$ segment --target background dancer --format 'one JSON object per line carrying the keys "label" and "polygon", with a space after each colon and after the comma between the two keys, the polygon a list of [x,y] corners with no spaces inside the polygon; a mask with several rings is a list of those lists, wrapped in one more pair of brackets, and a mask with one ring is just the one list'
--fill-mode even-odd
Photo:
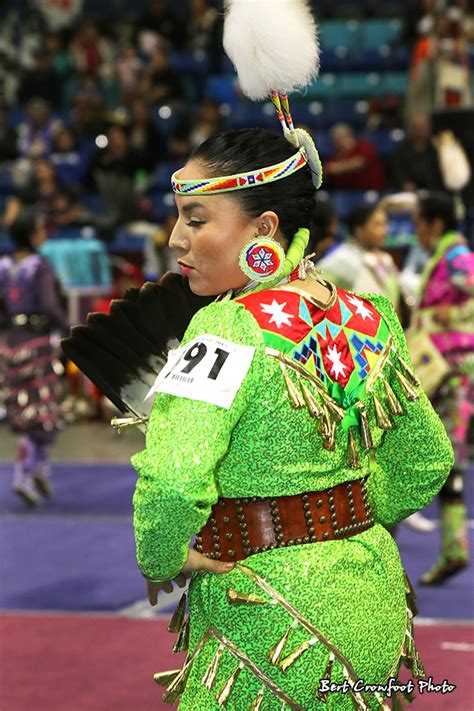
{"label": "background dancer", "polygon": [[67,329],[67,319],[59,298],[56,279],[48,262],[39,255],[37,250],[45,239],[44,220],[37,212],[24,208],[12,223],[10,233],[15,249],[12,255],[0,259],[0,299],[6,328],[5,339],[5,381],[7,396],[7,417],[11,426],[19,435],[12,490],[32,506],[39,506],[42,495],[51,497],[52,491],[49,452],[62,420],[59,404],[62,387],[59,379],[64,369],[58,358],[58,343],[53,340],[53,333]]}
{"label": "background dancer", "polygon": [[421,584],[437,585],[466,567],[469,559],[466,512],[463,494],[463,479],[468,459],[467,442],[468,426],[472,414],[474,363],[474,256],[458,228],[454,200],[448,195],[437,193],[430,193],[419,199],[415,217],[417,234],[420,242],[432,255],[422,275],[418,308],[414,317],[415,328],[429,336],[433,349],[444,358],[446,370],[439,385],[432,395],[432,401],[447,430],[455,452],[455,463],[450,476],[440,493],[441,554],[435,566],[421,578]]}

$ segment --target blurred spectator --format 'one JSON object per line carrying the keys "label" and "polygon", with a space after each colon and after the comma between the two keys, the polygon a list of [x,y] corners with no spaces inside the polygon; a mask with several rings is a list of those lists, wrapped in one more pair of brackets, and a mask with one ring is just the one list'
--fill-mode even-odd
{"label": "blurred spectator", "polygon": [[62,100],[62,85],[60,77],[53,66],[50,54],[42,50],[36,54],[34,67],[25,73],[21,82],[18,93],[18,99],[21,104],[25,104],[35,97],[39,97],[56,108],[60,107]]}
{"label": "blurred spectator", "polygon": [[71,128],[67,127],[63,127],[54,135],[52,151],[50,157],[50,162],[54,167],[57,177],[64,185],[69,186],[79,191],[81,188],[81,184],[86,175],[88,167],[88,158],[87,153],[84,149],[80,150],[76,137]]}
{"label": "blurred spectator", "polygon": [[191,34],[193,39],[193,46],[197,49],[203,50],[208,54],[210,63],[210,73],[217,73],[221,70],[222,53],[223,15],[207,0],[192,0]]}
{"label": "blurred spectator", "polygon": [[164,156],[165,150],[164,140],[156,127],[153,123],[150,116],[150,109],[148,103],[142,99],[135,99],[132,104],[131,109],[131,123],[129,133],[129,142],[131,149],[135,152],[137,161],[137,167],[151,171]]}
{"label": "blurred spectator", "polygon": [[189,138],[191,149],[195,148],[212,136],[222,130],[222,116],[220,112],[219,104],[209,98],[205,98],[201,103],[199,112],[199,116],[192,129]]}
{"label": "blurred spectator", "polygon": [[188,41],[188,33],[186,23],[180,22],[173,12],[169,9],[167,0],[150,0],[148,9],[139,19],[136,25],[136,35],[140,50],[148,54],[161,43],[168,43],[173,47],[179,49],[184,48]]}
{"label": "blurred spectator", "polygon": [[73,108],[71,114],[71,124],[74,131],[79,139],[91,140],[95,140],[97,136],[103,134],[106,128],[105,113],[102,95],[100,93],[87,95],[87,93],[79,90],[75,95],[73,101]]}
{"label": "blurred spectator", "polygon": [[43,98],[33,98],[29,102],[26,108],[27,112],[27,120],[19,125],[19,142],[18,146],[20,155],[27,158],[32,158],[45,157],[50,153],[54,136],[61,126],[61,122],[57,119],[51,116],[50,106]]}
{"label": "blurred spectator", "polygon": [[364,203],[354,208],[349,215],[347,222],[351,238],[316,264],[323,272],[323,276],[334,282],[338,286],[353,292],[372,292],[386,295],[396,307],[399,302],[398,270],[390,254],[383,250],[387,235],[388,225],[387,215],[384,210],[375,204],[371,205]]}
{"label": "blurred spectator", "polygon": [[98,151],[92,160],[89,171],[89,179],[91,186],[100,193],[109,217],[110,225],[115,226],[129,221],[137,217],[137,198],[134,188],[134,178],[140,162],[137,153],[130,147],[128,137],[124,129],[119,126],[113,126],[108,129],[105,138],[105,146]]}
{"label": "blurred spectator", "polygon": [[474,42],[474,9],[472,4],[472,0],[457,0],[457,7],[459,8],[461,15],[461,20],[463,29],[467,42],[472,43]]}
{"label": "blurred spectator", "polygon": [[50,56],[52,66],[62,81],[67,77],[71,67],[71,59],[68,51],[65,47],[62,38],[60,34],[52,32],[45,36],[43,42],[43,48]]}
{"label": "blurred spectator", "polygon": [[66,29],[72,25],[82,11],[84,0],[67,0],[67,2],[48,2],[44,0],[34,0],[31,4],[35,5],[40,12],[49,30],[55,32]]}
{"label": "blurred spectator", "polygon": [[408,128],[407,136],[401,145],[396,148],[391,158],[391,165],[392,173],[391,186],[397,190],[414,191],[419,189],[436,190],[444,188],[438,160],[438,155],[431,139],[431,126],[429,117],[424,114],[417,114],[412,117]]}
{"label": "blurred spectator", "polygon": [[339,245],[337,238],[337,233],[339,229],[339,220],[336,212],[330,200],[322,200],[318,199],[313,214],[310,230],[310,241],[308,247],[308,253],[315,253],[315,259],[319,260],[331,254]]}
{"label": "blurred spectator", "polygon": [[69,49],[73,65],[77,72],[94,75],[99,75],[104,78],[112,78],[114,71],[114,51],[111,42],[104,36],[99,31],[97,24],[91,20],[87,20],[83,24],[79,31],[71,41]]}
{"label": "blurred spectator", "polygon": [[140,58],[133,44],[126,44],[121,53],[117,61],[116,66],[117,76],[119,84],[120,95],[123,103],[128,105],[130,98],[135,96],[140,77],[144,68],[144,63]]}
{"label": "blurred spectator", "polygon": [[50,231],[59,225],[68,225],[82,222],[83,210],[71,190],[57,179],[53,165],[46,159],[38,159],[34,166],[33,178],[27,186],[19,191],[17,195],[11,198],[7,204],[4,216],[4,224],[8,227],[12,224],[24,206],[34,208],[45,218],[46,228]]}
{"label": "blurred spectator", "polygon": [[13,127],[9,126],[7,120],[7,110],[6,106],[0,104],[0,164],[6,162],[14,160],[17,156],[17,143],[18,139],[16,131]]}
{"label": "blurred spectator", "polygon": [[177,219],[176,208],[167,214],[161,224],[152,232],[147,236],[145,244],[143,270],[146,280],[157,280],[167,271],[172,270],[176,270],[176,261],[173,259],[168,245],[171,234],[176,224]]}
{"label": "blurred spectator", "polygon": [[468,46],[461,12],[455,8],[451,8],[446,11],[437,13],[431,26],[427,25],[425,34],[419,38],[413,49],[410,73],[410,81],[406,104],[406,119],[417,113],[432,113],[433,109],[449,106],[466,106],[470,104],[471,96]]}
{"label": "blurred spectator", "polygon": [[170,67],[168,58],[165,51],[160,48],[156,48],[151,55],[150,61],[143,74],[140,84],[140,94],[152,104],[161,104],[171,100],[181,98],[183,94],[183,89],[180,76]]}
{"label": "blurred spectator", "polygon": [[331,129],[331,137],[336,151],[328,160],[324,168],[325,185],[335,189],[352,189],[356,190],[367,189],[383,190],[386,185],[384,168],[376,149],[369,140],[356,137],[352,128],[348,124],[338,123]]}

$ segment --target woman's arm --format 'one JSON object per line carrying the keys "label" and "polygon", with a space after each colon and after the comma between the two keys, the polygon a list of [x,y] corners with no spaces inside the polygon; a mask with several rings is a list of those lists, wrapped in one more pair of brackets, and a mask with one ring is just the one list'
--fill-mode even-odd
{"label": "woman's arm", "polygon": [[[443,425],[424,392],[419,388],[420,397],[414,402],[407,401],[393,372],[388,381],[405,408],[405,415],[394,418],[394,428],[385,432],[380,446],[375,452],[375,460],[368,481],[369,496],[377,521],[387,526],[393,525],[415,511],[425,507],[440,490],[450,471],[454,460],[452,447]],[[394,342],[401,357],[406,363],[410,362],[406,341],[400,324],[393,308],[386,297],[371,295],[370,299],[381,313],[389,325]]]}
{"label": "woman's arm", "polygon": [[[253,384],[263,366],[264,352],[261,333],[251,315],[241,306],[234,303],[212,304],[198,312],[191,323],[183,341],[184,345],[205,334],[211,334],[231,343],[254,348],[250,368],[240,384],[229,409],[193,396],[199,394],[196,389],[190,389],[187,397],[157,392],[147,431],[146,449],[133,457],[132,462],[139,474],[134,496],[134,525],[138,565],[145,577],[158,580],[172,579],[178,574],[186,562],[191,538],[204,526],[219,495],[215,472],[228,449],[234,427],[245,410],[252,395]],[[190,367],[200,354],[197,349],[191,351],[187,361]],[[199,370],[190,368],[181,379],[191,377]],[[208,366],[204,360],[198,364],[207,377]],[[220,355],[212,351],[211,366]],[[228,377],[224,370],[230,360],[222,366],[222,375]],[[231,367],[230,377],[236,371]],[[200,394],[205,398],[205,388]]]}

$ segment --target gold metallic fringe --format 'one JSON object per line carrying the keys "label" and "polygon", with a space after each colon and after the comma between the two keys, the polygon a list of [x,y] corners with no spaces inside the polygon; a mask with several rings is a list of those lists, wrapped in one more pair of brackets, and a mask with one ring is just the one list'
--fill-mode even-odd
{"label": "gold metallic fringe", "polygon": [[210,663],[201,681],[201,684],[210,690],[215,680],[218,669],[219,664],[224,650],[224,645],[220,644]]}
{"label": "gold metallic fringe", "polygon": [[397,692],[392,695],[392,711],[404,711],[406,704],[411,704],[415,697],[408,692]]}
{"label": "gold metallic fringe", "polygon": [[377,425],[381,430],[387,430],[392,428],[392,424],[386,411],[382,404],[375,394],[373,396],[373,400]]}
{"label": "gold metallic fringe", "polygon": [[365,701],[361,694],[353,689],[353,681],[351,684],[350,674],[347,668],[343,666],[343,671],[345,679],[349,682],[350,688],[349,692],[354,705],[357,711],[370,711],[369,707]]}
{"label": "gold metallic fringe", "polygon": [[419,398],[419,394],[415,388],[412,384],[401,372],[396,369],[394,369],[395,374],[405,395],[409,401],[415,401]]}
{"label": "gold metallic fringe", "polygon": [[411,368],[407,365],[399,355],[396,350],[397,349],[392,348],[392,350],[395,354],[400,368],[405,376],[410,382],[414,387],[417,387],[421,384],[418,378]]}
{"label": "gold metallic fringe", "polygon": [[293,620],[290,626],[286,631],[283,636],[272,649],[268,652],[267,657],[271,664],[277,665],[280,659],[287,641],[291,632],[297,625],[297,620]]}
{"label": "gold metallic fringe", "polygon": [[405,589],[406,599],[407,605],[411,613],[412,617],[414,617],[418,614],[418,610],[417,599],[416,593],[405,570],[404,572]]}
{"label": "gold metallic fringe", "polygon": [[253,593],[249,594],[245,593],[241,593],[231,588],[227,590],[227,599],[229,603],[237,605],[250,604],[268,604],[268,601],[257,595]]}
{"label": "gold metallic fringe", "polygon": [[379,707],[380,711],[391,711],[390,707],[388,705],[385,700],[378,692],[374,692],[375,699],[376,699],[379,704]]}
{"label": "gold metallic fringe", "polygon": [[238,666],[222,688],[216,699],[219,706],[224,706],[227,700],[230,695],[239,675],[242,670],[244,666],[243,662],[239,662]]}
{"label": "gold metallic fringe", "polygon": [[374,446],[371,433],[367,415],[367,413],[364,403],[359,403],[358,408],[360,413],[361,433],[361,442],[362,446],[366,449],[373,449]]}
{"label": "gold metallic fringe", "polygon": [[345,411],[340,407],[334,403],[332,399],[328,397],[325,397],[325,404],[332,416],[339,420],[343,419],[345,415]]}
{"label": "gold metallic fringe", "polygon": [[300,388],[307,408],[312,417],[316,418],[320,418],[322,414],[322,410],[316,401],[312,393],[308,387],[303,380],[300,380]]}
{"label": "gold metallic fringe", "polygon": [[323,446],[326,450],[330,451],[334,451],[335,447],[335,443],[336,425],[335,421],[331,419],[326,403],[323,407],[321,422],[319,428],[319,432],[322,437],[323,441]]}
{"label": "gold metallic fringe", "polygon": [[259,711],[264,698],[265,691],[265,687],[262,687],[259,691],[256,697],[253,701],[249,709],[249,711]]}
{"label": "gold metallic fringe", "polygon": [[[330,681],[331,679],[332,672],[335,659],[335,655],[331,652],[329,656],[328,662],[326,668],[320,681],[324,679]],[[328,691],[323,692],[316,689],[316,695],[317,699],[324,703],[327,703],[328,697]]]}
{"label": "gold metallic fringe", "polygon": [[185,592],[182,596],[169,623],[168,627],[168,631],[175,633],[180,631],[183,625],[185,615],[186,607],[186,601],[187,597]]}
{"label": "gold metallic fringe", "polygon": [[280,363],[281,368],[286,386],[289,398],[293,408],[296,409],[302,409],[305,405],[305,403],[297,388],[286,370],[284,363]]}
{"label": "gold metallic fringe", "polygon": [[409,612],[408,617],[409,621],[405,636],[405,646],[403,663],[411,672],[415,679],[426,679],[426,673],[420,657],[415,645],[414,638],[413,622],[411,613]]}
{"label": "gold metallic fringe", "polygon": [[353,469],[357,469],[361,467],[360,460],[357,451],[356,442],[354,434],[350,427],[348,432],[347,455],[347,461],[349,465]]}
{"label": "gold metallic fringe", "polygon": [[182,626],[175,644],[172,651],[175,653],[179,653],[188,650],[189,646],[189,635],[190,631],[189,616]]}
{"label": "gold metallic fringe", "polygon": [[163,687],[167,689],[169,685],[173,682],[180,673],[180,669],[176,670],[173,670],[155,673],[154,676],[154,680],[158,685]]}
{"label": "gold metallic fringe", "polygon": [[191,669],[192,663],[190,660],[189,662],[185,662],[180,672],[173,681],[162,696],[163,701],[170,704],[174,703],[183,692]]}
{"label": "gold metallic fringe", "polygon": [[386,378],[382,377],[384,384],[389,409],[392,415],[396,416],[400,416],[404,414],[403,408],[391,386]]}
{"label": "gold metallic fringe", "polygon": [[278,664],[279,668],[285,673],[296,661],[302,654],[319,641],[317,637],[314,637],[309,640],[305,641],[298,649],[293,652],[280,662]]}

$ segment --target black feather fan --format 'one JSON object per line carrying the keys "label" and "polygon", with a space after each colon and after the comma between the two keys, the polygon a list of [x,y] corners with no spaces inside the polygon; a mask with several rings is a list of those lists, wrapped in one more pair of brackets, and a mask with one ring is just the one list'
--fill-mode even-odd
{"label": "black feather fan", "polygon": [[186,278],[173,273],[166,273],[158,283],[146,283],[141,288],[129,289],[123,299],[112,302],[109,314],[93,313],[88,315],[87,324],[72,327],[69,337],[62,340],[61,345],[66,356],[123,412],[130,412],[139,417],[147,416],[152,403],[144,399],[166,361],[169,348],[181,340],[190,321],[198,310],[212,301],[214,297],[198,297],[191,292]]}

